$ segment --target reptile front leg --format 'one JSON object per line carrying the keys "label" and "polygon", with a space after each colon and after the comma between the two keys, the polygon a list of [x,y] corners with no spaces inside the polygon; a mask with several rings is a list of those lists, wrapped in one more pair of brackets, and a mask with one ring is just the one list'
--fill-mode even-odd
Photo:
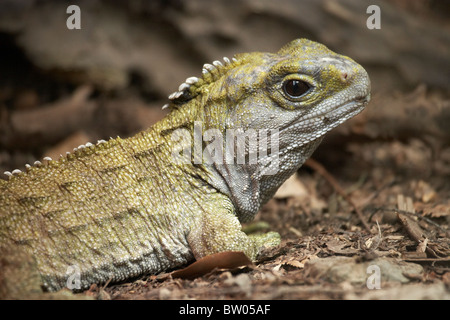
{"label": "reptile front leg", "polygon": [[[259,235],[248,235],[241,231],[242,227],[237,217],[234,212],[234,207],[229,199],[222,199],[219,201],[210,201],[206,202],[205,211],[201,212],[193,228],[191,229],[187,239],[190,247],[194,255],[197,260],[208,255],[225,251],[243,251],[251,260],[255,260],[262,247],[278,245],[280,242],[280,235],[275,232],[271,232]],[[226,198],[222,194],[219,198]]]}

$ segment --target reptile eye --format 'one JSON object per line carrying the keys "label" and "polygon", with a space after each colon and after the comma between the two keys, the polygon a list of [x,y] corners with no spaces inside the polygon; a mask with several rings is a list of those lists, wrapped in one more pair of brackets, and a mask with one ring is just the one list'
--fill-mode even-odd
{"label": "reptile eye", "polygon": [[303,95],[310,90],[310,85],[306,82],[300,80],[296,80],[292,79],[294,80],[288,80],[284,82],[283,86],[283,90],[286,95],[293,98],[297,98]]}

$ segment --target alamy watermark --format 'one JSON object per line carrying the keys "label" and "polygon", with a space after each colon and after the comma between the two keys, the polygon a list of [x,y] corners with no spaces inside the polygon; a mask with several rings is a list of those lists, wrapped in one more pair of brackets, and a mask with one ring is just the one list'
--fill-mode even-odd
{"label": "alamy watermark", "polygon": [[66,271],[66,275],[68,276],[66,283],[66,287],[71,290],[80,290],[81,288],[81,273],[80,269],[78,265],[72,265],[67,267]]}
{"label": "alamy watermark", "polygon": [[377,5],[371,5],[367,7],[366,12],[368,14],[372,14],[367,18],[366,23],[366,27],[370,30],[377,29],[381,29],[381,10],[379,6]]}
{"label": "alamy watermark", "polygon": [[79,6],[75,5],[69,5],[66,10],[66,13],[71,15],[67,18],[66,23],[66,25],[69,30],[80,29],[81,29],[81,10]]}
{"label": "alamy watermark", "polygon": [[178,129],[173,132],[170,139],[175,143],[172,152],[172,161],[177,164],[209,164],[222,165],[222,164],[255,165],[265,161],[265,165],[264,175],[272,175],[277,173],[279,168],[279,129],[249,129],[245,130],[241,128],[231,129],[226,129],[225,134],[216,128],[211,128],[203,131],[203,126],[201,121],[195,121],[194,126],[193,133],[187,129]]}
{"label": "alamy watermark", "polygon": [[366,283],[366,287],[371,290],[376,289],[381,289],[381,271],[379,266],[377,265],[369,265],[367,268],[366,273],[371,275],[367,278]]}

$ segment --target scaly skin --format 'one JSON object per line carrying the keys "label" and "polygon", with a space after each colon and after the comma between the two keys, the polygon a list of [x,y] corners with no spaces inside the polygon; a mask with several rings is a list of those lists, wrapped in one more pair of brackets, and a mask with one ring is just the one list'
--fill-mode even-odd
{"label": "scaly skin", "polygon": [[[242,232],[240,222],[250,221],[262,205],[270,199],[282,183],[303,164],[320,142],[325,133],[361,111],[370,99],[370,81],[364,69],[350,58],[336,54],[320,44],[303,39],[290,42],[277,53],[253,53],[239,54],[232,60],[205,66],[201,78],[190,78],[170,97],[170,113],[154,126],[128,139],[114,139],[81,148],[66,156],[27,168],[26,172],[14,172],[8,181],[0,180],[0,252],[25,252],[33,257],[39,271],[44,289],[54,292],[66,286],[68,266],[75,266],[81,271],[81,289],[86,289],[93,283],[122,280],[145,273],[155,273],[182,265],[212,253],[231,250],[242,251],[254,260],[262,245],[278,243],[279,237],[274,232],[260,237],[249,237]],[[192,148],[199,122],[203,130],[214,129],[224,137],[228,129],[257,130],[278,129],[278,151],[272,143],[268,152],[259,156],[256,163],[238,163],[227,148],[220,159],[230,156],[233,161],[216,162],[196,161],[192,158],[186,163],[177,162],[174,155],[186,146]],[[287,89],[294,79],[308,84],[300,93]],[[175,133],[182,133],[187,140],[177,140]]]}

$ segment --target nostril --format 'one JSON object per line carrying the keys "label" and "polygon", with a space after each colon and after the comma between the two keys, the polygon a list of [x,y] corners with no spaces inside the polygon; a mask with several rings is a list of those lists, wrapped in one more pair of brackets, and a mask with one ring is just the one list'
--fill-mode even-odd
{"label": "nostril", "polygon": [[348,80],[348,73],[346,72],[342,72],[341,75],[341,79],[344,83],[345,82]]}
{"label": "nostril", "polygon": [[338,71],[335,73],[337,77],[338,76],[343,83],[347,83],[351,81],[354,75],[358,72],[355,67],[355,63],[347,58],[345,57],[322,57],[321,60],[326,68],[331,67],[335,70],[332,71]]}

